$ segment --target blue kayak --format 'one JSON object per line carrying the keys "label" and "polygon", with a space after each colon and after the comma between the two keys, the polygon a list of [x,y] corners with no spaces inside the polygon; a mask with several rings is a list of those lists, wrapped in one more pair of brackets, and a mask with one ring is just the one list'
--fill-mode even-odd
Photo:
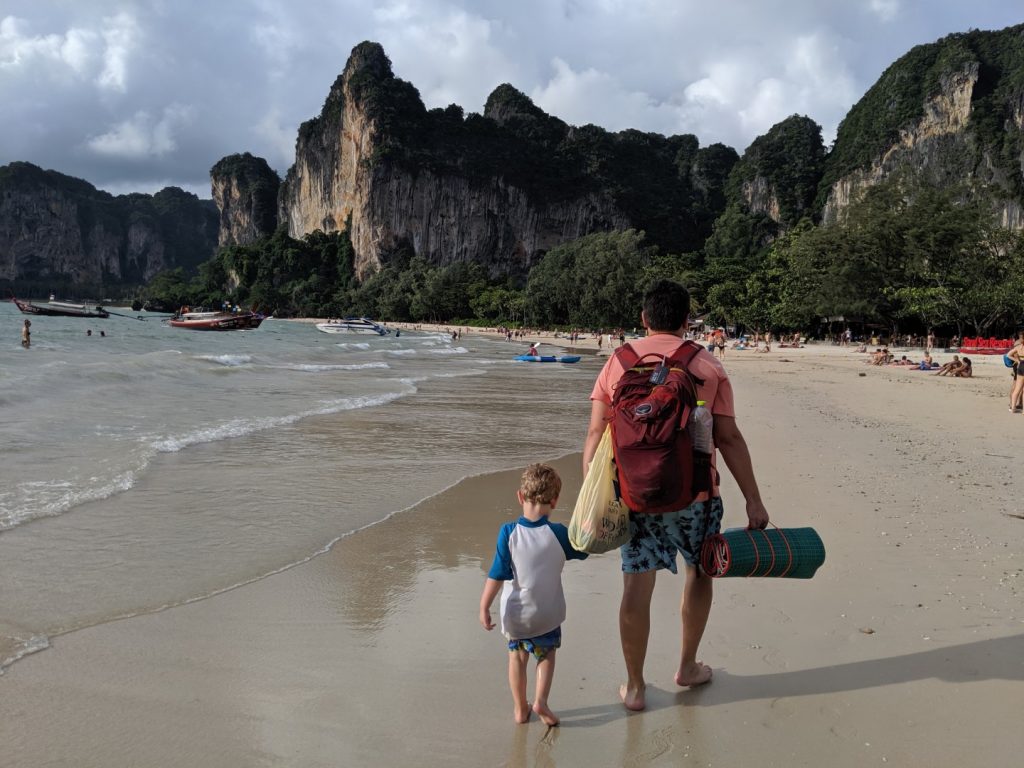
{"label": "blue kayak", "polygon": [[549,362],[576,363],[581,359],[580,356],[550,356],[524,355],[515,356],[515,361],[536,362]]}

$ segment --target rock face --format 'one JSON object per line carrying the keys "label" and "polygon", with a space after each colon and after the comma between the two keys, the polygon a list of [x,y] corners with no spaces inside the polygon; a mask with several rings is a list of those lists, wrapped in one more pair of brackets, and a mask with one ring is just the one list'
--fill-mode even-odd
{"label": "rock face", "polygon": [[70,290],[142,283],[165,269],[180,267],[192,269],[212,255],[216,244],[217,216],[215,206],[177,188],[167,188],[153,196],[136,194],[113,197],[85,182],[23,162],[0,167],[0,281],[37,291]]}
{"label": "rock face", "polygon": [[1004,226],[1016,229],[1024,227],[1024,87],[1019,85],[1024,68],[1024,25],[995,32],[970,32],[914,49],[890,67],[841,124],[818,198],[823,201],[822,218],[826,224],[841,219],[846,208],[867,188],[894,177],[941,187],[961,187],[966,195],[984,195],[991,203]]}
{"label": "rock face", "polygon": [[873,159],[869,167],[857,170],[835,182],[830,189],[823,213],[824,223],[835,222],[850,202],[866,189],[885,180],[902,169],[912,168],[929,178],[930,182],[940,185],[948,182],[949,166],[938,161],[942,155],[962,154],[968,152],[966,128],[971,114],[971,95],[978,78],[978,64],[974,62],[960,71],[942,76],[942,90],[923,105],[924,115],[915,123],[900,129],[897,141]]}
{"label": "rock face", "polygon": [[821,178],[825,155],[820,126],[808,117],[793,115],[775,125],[765,134],[754,140],[733,169],[730,187],[731,195],[738,197],[742,209],[750,214],[766,216],[783,230],[794,225],[803,217],[812,216],[815,196]]}
{"label": "rock face", "polygon": [[751,213],[765,215],[778,224],[781,220],[781,211],[775,187],[764,176],[757,176],[750,180],[745,180],[741,183],[740,192],[744,207]]}
{"label": "rock face", "polygon": [[272,234],[277,229],[277,199],[281,180],[264,159],[255,157],[249,153],[227,156],[211,168],[211,183],[213,199],[220,213],[218,240],[219,246],[248,245]]}
{"label": "rock face", "polygon": [[[612,158],[616,141],[638,143],[635,137],[618,138],[599,129],[576,130],[545,114],[511,86],[501,85],[489,98],[484,115],[463,116],[460,107],[426,111],[414,87],[392,76],[390,63],[379,45],[365,42],[354,49],[342,75],[334,82],[320,115],[300,127],[295,164],[289,170],[279,197],[279,217],[292,237],[300,237],[318,229],[329,232],[348,227],[356,256],[355,273],[362,278],[378,268],[396,248],[410,248],[436,265],[469,260],[484,265],[491,274],[524,274],[543,251],[591,232],[645,226],[632,212],[626,195],[616,198],[598,175],[587,175],[585,153],[598,141],[597,160]],[[676,139],[648,138],[647,157],[672,152],[661,165],[670,169],[674,190],[659,190],[665,197],[683,200],[675,212],[681,231],[686,227],[688,168],[680,173],[673,165]]]}

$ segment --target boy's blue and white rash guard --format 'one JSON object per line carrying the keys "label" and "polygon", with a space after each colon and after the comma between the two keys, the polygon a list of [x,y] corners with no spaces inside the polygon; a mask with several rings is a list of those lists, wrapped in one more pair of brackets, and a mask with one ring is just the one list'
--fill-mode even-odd
{"label": "boy's blue and white rash guard", "polygon": [[505,582],[501,596],[500,617],[502,632],[510,639],[530,639],[554,630],[565,620],[566,609],[561,580],[562,569],[567,559],[585,559],[587,554],[574,549],[569,542],[567,530],[564,525],[550,522],[546,516],[535,522],[521,516],[518,521],[504,525],[498,535],[496,553],[488,577]]}

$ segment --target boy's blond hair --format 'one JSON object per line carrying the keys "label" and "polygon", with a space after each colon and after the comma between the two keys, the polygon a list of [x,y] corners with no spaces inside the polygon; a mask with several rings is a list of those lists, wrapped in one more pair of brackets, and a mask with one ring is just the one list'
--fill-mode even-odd
{"label": "boy's blond hair", "polygon": [[543,504],[551,504],[559,497],[562,484],[561,479],[555,469],[548,465],[537,463],[528,466],[522,475],[520,490],[525,500]]}

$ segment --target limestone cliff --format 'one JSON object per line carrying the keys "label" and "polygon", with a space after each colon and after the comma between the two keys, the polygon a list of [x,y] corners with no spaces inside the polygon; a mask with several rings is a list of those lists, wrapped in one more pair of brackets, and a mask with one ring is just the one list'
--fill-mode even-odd
{"label": "limestone cliff", "polygon": [[0,280],[10,286],[39,292],[96,289],[144,282],[163,270],[180,266],[191,269],[212,255],[216,242],[216,211],[212,204],[174,187],[152,195],[135,194],[114,197],[81,180],[19,162],[0,167]]}
{"label": "limestone cliff", "polygon": [[300,126],[295,163],[288,172],[279,196],[279,218],[294,238],[319,229],[329,232],[349,226],[360,278],[378,268],[396,248],[410,248],[436,265],[469,260],[484,265],[491,274],[525,273],[542,251],[591,232],[632,227],[643,229],[660,244],[678,249],[699,247],[719,209],[697,218],[687,209],[693,205],[692,162],[679,162],[678,155],[697,139],[630,132],[611,134],[593,126],[575,129],[546,114],[510,85],[499,86],[488,100],[484,115],[464,115],[458,106],[426,111],[414,87],[395,77],[381,46],[364,42],[354,49],[344,70],[332,87],[320,115]]}
{"label": "limestone cliff", "polygon": [[773,222],[780,223],[782,216],[777,191],[768,179],[762,176],[757,176],[752,179],[742,181],[740,188],[740,193],[744,206],[750,213],[767,215]]}
{"label": "limestone cliff", "polygon": [[264,159],[245,153],[231,155],[220,160],[210,171],[213,199],[220,213],[218,240],[219,246],[240,245],[249,245],[264,237],[271,235],[277,229],[277,198],[281,180]]}
{"label": "limestone cliff", "polygon": [[783,229],[793,226],[803,217],[812,215],[815,195],[821,176],[825,155],[820,126],[808,117],[793,115],[770,128],[768,132],[753,141],[733,169],[730,182],[730,197],[739,199],[742,209],[750,214],[766,216]]}
{"label": "limestone cliff", "polygon": [[1024,226],[1024,86],[1020,85],[1024,64],[1024,25],[996,32],[969,32],[916,48],[892,65],[853,108],[840,126],[819,193],[824,222],[834,222],[865,189],[895,176],[940,187],[963,187],[966,194],[983,196],[989,200],[1005,226],[1018,229]]}

